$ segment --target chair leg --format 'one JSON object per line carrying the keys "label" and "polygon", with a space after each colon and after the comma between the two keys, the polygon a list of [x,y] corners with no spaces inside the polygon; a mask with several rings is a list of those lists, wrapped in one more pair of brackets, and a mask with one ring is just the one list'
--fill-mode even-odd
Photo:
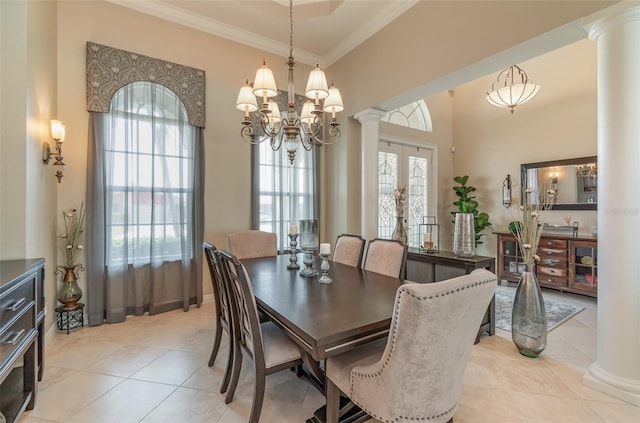
{"label": "chair leg", "polygon": [[216,327],[214,337],[214,341],[208,364],[209,367],[213,366],[215,362],[219,349],[221,343],[222,329],[220,324],[219,319],[216,319]]}
{"label": "chair leg", "polygon": [[340,403],[340,391],[338,387],[328,378],[326,378],[326,423],[336,423],[338,422]]}
{"label": "chair leg", "polygon": [[264,367],[256,366],[254,363],[255,373],[255,378],[254,395],[249,423],[258,423],[260,416],[264,398],[265,387],[266,381],[266,372]]}
{"label": "chair leg", "polygon": [[225,403],[228,404],[232,401],[237,385],[242,365],[242,354],[240,350],[241,347],[238,344],[237,340],[234,340],[233,345],[233,360],[232,364],[233,370],[229,387],[226,393],[225,399]]}
{"label": "chair leg", "polygon": [[227,363],[222,383],[220,389],[220,393],[225,393],[227,390],[230,382],[231,374],[233,369],[234,351],[234,344],[233,337],[229,335],[229,347]]}

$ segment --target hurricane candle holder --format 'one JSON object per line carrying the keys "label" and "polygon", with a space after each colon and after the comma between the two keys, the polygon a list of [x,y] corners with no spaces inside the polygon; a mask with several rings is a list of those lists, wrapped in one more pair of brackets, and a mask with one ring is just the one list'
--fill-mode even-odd
{"label": "hurricane candle holder", "polygon": [[320,244],[320,250],[319,254],[322,258],[321,271],[321,277],[319,278],[319,282],[324,284],[328,284],[332,283],[332,279],[328,275],[330,268],[329,261],[328,263],[328,258],[330,254],[330,246],[328,243]]}
{"label": "hurricane candle holder", "polygon": [[319,227],[317,219],[308,219],[304,220],[300,220],[300,246],[304,254],[304,259],[303,261],[306,267],[299,274],[304,277],[311,277],[318,276],[319,272],[313,268],[313,256],[319,245]]}
{"label": "hurricane candle holder", "polygon": [[290,241],[289,246],[290,244],[290,256],[289,261],[291,262],[287,265],[287,269],[293,270],[301,268],[300,267],[297,262],[298,261],[297,254],[297,241],[298,235],[299,234],[295,233],[288,234]]}

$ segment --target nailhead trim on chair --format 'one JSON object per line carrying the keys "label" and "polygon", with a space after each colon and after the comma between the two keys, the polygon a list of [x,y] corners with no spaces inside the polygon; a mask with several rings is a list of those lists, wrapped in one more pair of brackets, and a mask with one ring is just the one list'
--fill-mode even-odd
{"label": "nailhead trim on chair", "polygon": [[[397,331],[397,317],[400,307],[395,307],[396,313],[393,317],[393,321],[396,323],[390,332],[391,344],[389,354],[379,371],[372,374],[363,374],[353,370],[350,379],[350,399],[353,398],[353,377],[356,376],[367,378],[372,378],[380,375],[387,366],[395,348],[395,343]],[[448,295],[480,285],[490,283],[495,279],[486,279],[488,280],[479,281],[453,290],[447,291],[434,295],[425,296],[421,297],[417,296],[413,293],[406,291],[405,287],[402,287],[403,292],[419,300],[428,300]],[[399,416],[398,418],[403,420],[422,421],[432,420],[443,416],[453,411],[458,403],[456,403],[451,408],[444,412],[434,416],[420,417]],[[376,419],[391,423],[399,419],[391,421],[385,420],[383,418],[372,413],[356,401],[352,399],[352,402],[357,405],[370,416]],[[398,295],[396,305],[399,305],[403,295]]]}

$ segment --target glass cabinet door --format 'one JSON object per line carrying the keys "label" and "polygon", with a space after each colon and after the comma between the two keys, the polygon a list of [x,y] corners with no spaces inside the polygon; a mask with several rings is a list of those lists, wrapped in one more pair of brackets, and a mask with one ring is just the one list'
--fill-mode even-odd
{"label": "glass cabinet door", "polygon": [[522,273],[525,269],[518,243],[514,237],[504,236],[501,239],[501,264],[502,268],[501,270],[504,278],[511,281],[518,282]]}
{"label": "glass cabinet door", "polygon": [[576,290],[581,291],[588,295],[597,296],[597,291],[598,278],[597,271],[597,243],[590,241],[571,241],[570,246],[570,288]]}

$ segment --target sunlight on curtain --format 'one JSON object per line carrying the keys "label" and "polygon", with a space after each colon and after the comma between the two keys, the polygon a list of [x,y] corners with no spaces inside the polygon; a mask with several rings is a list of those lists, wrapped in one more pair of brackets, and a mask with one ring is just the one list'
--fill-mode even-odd
{"label": "sunlight on curtain", "polygon": [[[137,82],[124,86],[113,96],[109,113],[93,113],[97,172],[101,171],[93,188],[96,194],[102,193],[104,210],[99,210],[99,202],[94,202],[94,210],[88,213],[105,219],[95,219],[93,224],[102,227],[103,235],[94,241],[103,243],[103,258],[96,258],[98,263],[103,260],[106,289],[105,310],[107,321],[123,321],[127,314],[157,313],[201,302],[198,259],[201,246],[201,214],[198,210],[201,199],[201,173],[199,155],[202,145],[202,129],[188,125],[185,107],[172,91],[160,85],[146,82]],[[93,271],[100,272],[99,264]]]}
{"label": "sunlight on curtain", "polygon": [[274,152],[267,141],[253,146],[253,228],[268,232],[276,233],[278,240],[278,251],[289,249],[288,228],[289,223],[297,224],[300,219],[318,218],[318,169],[319,151],[315,148],[308,152],[299,147],[293,165],[290,164],[285,147]]}

